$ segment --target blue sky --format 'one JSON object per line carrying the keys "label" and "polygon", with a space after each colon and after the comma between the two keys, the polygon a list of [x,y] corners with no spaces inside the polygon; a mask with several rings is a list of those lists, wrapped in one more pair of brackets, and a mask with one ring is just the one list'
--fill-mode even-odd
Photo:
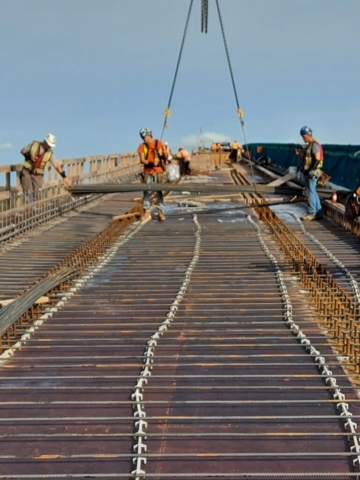
{"label": "blue sky", "polygon": [[[54,133],[58,139],[56,154],[59,159],[100,154],[135,151],[139,143],[138,130],[145,125],[152,128],[155,136],[159,136],[169,95],[190,0],[0,0],[0,59],[1,65],[0,114],[0,164],[17,163],[21,161],[20,149],[33,139],[40,139],[48,132]],[[278,142],[301,141],[298,132],[301,125],[308,124],[323,143],[360,144],[360,91],[360,0],[219,0],[240,103],[245,113],[245,131],[248,142]],[[197,144],[200,130],[204,141],[220,138],[243,141],[218,21],[215,0],[210,0],[209,31],[207,35],[200,33],[200,0],[195,0],[177,83],[172,103],[172,114],[164,138],[175,148]]]}

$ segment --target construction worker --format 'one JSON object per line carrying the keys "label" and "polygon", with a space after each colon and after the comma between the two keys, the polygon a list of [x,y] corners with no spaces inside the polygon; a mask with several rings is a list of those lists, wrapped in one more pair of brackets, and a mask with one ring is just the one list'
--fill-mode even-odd
{"label": "construction worker", "polygon": [[301,218],[303,220],[319,220],[323,218],[323,214],[320,199],[316,190],[316,185],[318,180],[321,175],[321,169],[323,162],[323,148],[319,141],[313,137],[313,132],[311,128],[307,126],[305,126],[300,129],[300,134],[307,145],[304,153],[299,149],[295,149],[295,154],[302,156],[303,160],[302,170],[304,177],[305,187],[308,197],[307,215]]}
{"label": "construction worker", "polygon": [[180,169],[181,175],[190,175],[191,173],[190,167],[191,157],[189,152],[185,149],[181,147],[178,150],[177,157],[180,161]]}
{"label": "construction worker", "polygon": [[71,179],[67,178],[65,172],[59,163],[56,161],[55,156],[52,150],[56,144],[56,137],[50,133],[45,136],[44,141],[34,141],[22,148],[21,153],[25,158],[19,178],[27,203],[34,201],[38,199],[38,194],[42,187],[44,174],[46,165],[50,162],[61,176],[65,185],[69,187],[72,185]]}
{"label": "construction worker", "polygon": [[238,151],[240,147],[239,142],[238,144],[237,140],[234,140],[234,141],[231,146],[231,150],[229,155],[229,159],[234,162],[236,162],[238,157]]}
{"label": "construction worker", "polygon": [[221,143],[217,143],[216,146],[216,150],[217,152],[221,152],[222,151],[222,147]]}
{"label": "construction worker", "polygon": [[256,153],[253,159],[261,166],[268,166],[272,163],[271,159],[267,156],[263,147],[264,146],[257,146],[256,151]]}
{"label": "construction worker", "polygon": [[213,153],[217,151],[217,144],[214,142],[212,142],[210,149],[212,153]]}
{"label": "construction worker", "polygon": [[254,157],[254,160],[257,161],[262,157],[263,157],[264,153],[263,152],[263,146],[259,145],[256,148],[256,153]]}
{"label": "construction worker", "polygon": [[[139,155],[140,161],[144,168],[144,182],[148,184],[151,183],[163,183],[163,176],[165,169],[165,162],[167,158],[167,151],[166,147],[162,141],[153,139],[152,132],[147,128],[142,128],[139,133],[143,141],[139,146],[137,151]],[[143,198],[143,207],[145,211],[142,217],[142,221],[151,218],[150,207],[150,191],[144,191]],[[158,190],[157,195],[158,221],[165,221],[164,209],[163,192],[159,191]]]}
{"label": "construction worker", "polygon": [[240,161],[244,152],[244,148],[239,142],[238,146],[239,145],[237,156],[237,160]]}

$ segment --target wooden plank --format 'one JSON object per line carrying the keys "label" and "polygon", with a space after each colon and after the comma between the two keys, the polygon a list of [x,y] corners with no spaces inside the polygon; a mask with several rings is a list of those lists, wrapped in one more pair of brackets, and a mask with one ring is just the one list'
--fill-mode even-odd
{"label": "wooden plank", "polygon": [[265,185],[270,186],[279,186],[297,177],[297,173],[288,173],[288,174],[273,181]]}
{"label": "wooden plank", "polygon": [[138,212],[133,212],[135,213],[129,213],[116,216],[113,216],[113,220],[119,220],[128,219],[136,217],[140,217],[142,215]]}
{"label": "wooden plank", "polygon": [[[49,303],[49,297],[45,296],[42,296],[33,303],[35,304]],[[0,303],[0,308],[1,308],[5,307],[17,299],[8,299],[6,300],[1,300]]]}
{"label": "wooden plank", "polygon": [[11,171],[11,165],[4,165],[0,166],[0,173],[6,173]]}

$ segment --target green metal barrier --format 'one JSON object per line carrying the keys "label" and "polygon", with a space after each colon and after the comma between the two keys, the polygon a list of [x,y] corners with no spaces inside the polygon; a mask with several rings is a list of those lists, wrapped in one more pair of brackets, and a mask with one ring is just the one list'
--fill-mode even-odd
{"label": "green metal barrier", "polygon": [[[360,145],[347,145],[323,144],[324,154],[324,161],[323,170],[331,177],[330,182],[354,191],[360,184]],[[295,155],[295,148],[299,148],[301,144],[296,144],[290,143],[286,144],[276,143],[253,143],[248,145],[252,158],[256,160],[262,155],[270,157],[273,165],[286,170],[290,167],[295,166],[299,169],[301,168],[301,158]],[[262,153],[257,153],[257,148],[262,146]]]}

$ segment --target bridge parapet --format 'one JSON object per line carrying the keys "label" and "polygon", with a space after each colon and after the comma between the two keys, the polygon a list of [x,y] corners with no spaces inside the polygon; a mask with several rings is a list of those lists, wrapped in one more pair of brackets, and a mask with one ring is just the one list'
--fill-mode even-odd
{"label": "bridge parapet", "polygon": [[[61,178],[52,166],[46,168],[43,186],[34,202],[28,203],[20,185],[19,174],[23,164],[0,166],[0,178],[5,175],[5,191],[0,192],[0,242],[22,233],[49,220],[88,202],[97,196],[95,195],[88,195],[78,198],[73,198],[64,186]],[[74,185],[79,184],[113,182],[128,182],[134,180],[141,171],[141,167],[137,153],[125,153],[121,154],[99,155],[80,158],[66,159],[59,162],[64,168],[68,177],[72,179]]]}
{"label": "bridge parapet", "polygon": [[[99,155],[62,160],[58,162],[64,167],[67,174],[75,184],[82,183],[100,183],[115,180],[120,177],[128,177],[140,171],[140,167],[137,153],[124,153],[122,154]],[[19,174],[22,168],[22,164],[16,164],[0,166],[0,175],[5,176],[5,190],[0,193],[0,212],[14,208],[18,208],[25,205],[25,198],[21,189],[19,178]],[[45,170],[43,187],[39,194],[38,201],[44,198],[49,199],[67,193],[62,180],[54,168],[50,164]]]}

